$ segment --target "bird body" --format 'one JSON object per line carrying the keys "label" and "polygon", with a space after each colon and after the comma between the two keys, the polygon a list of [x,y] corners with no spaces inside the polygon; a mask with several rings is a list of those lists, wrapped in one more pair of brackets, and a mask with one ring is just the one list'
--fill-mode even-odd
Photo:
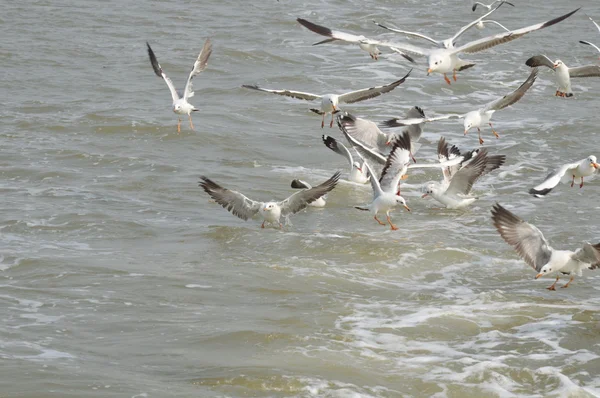
{"label": "bird body", "polygon": [[537,197],[543,197],[547,194],[562,181],[565,182],[571,181],[571,187],[573,187],[576,178],[580,178],[580,188],[582,188],[584,184],[584,177],[592,176],[600,170],[600,164],[598,164],[596,156],[591,155],[586,158],[574,163],[565,164],[550,173],[543,182],[530,190],[529,193]]}
{"label": "bird body", "polygon": [[546,55],[537,55],[530,58],[526,61],[526,66],[534,67],[545,66],[555,71],[556,80],[558,87],[555,95],[562,97],[572,97],[573,93],[571,87],[571,78],[584,77],[600,77],[600,65],[588,65],[579,67],[569,68],[561,60],[551,61]]}

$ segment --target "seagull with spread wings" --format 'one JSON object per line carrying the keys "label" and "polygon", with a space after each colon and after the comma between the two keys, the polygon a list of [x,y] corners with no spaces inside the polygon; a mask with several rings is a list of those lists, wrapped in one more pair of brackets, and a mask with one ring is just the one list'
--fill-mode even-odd
{"label": "seagull with spread wings", "polygon": [[479,109],[463,114],[450,114],[442,116],[429,118],[403,119],[396,118],[385,121],[381,124],[384,127],[397,127],[434,121],[458,118],[463,119],[464,133],[466,135],[470,129],[477,128],[479,136],[479,143],[483,145],[484,141],[481,137],[480,129],[483,125],[488,124],[496,138],[500,138],[498,134],[494,129],[491,122],[492,115],[497,111],[505,108],[519,101],[531,87],[535,81],[538,73],[538,69],[534,68],[528,78],[517,89],[501,98],[491,102]]}
{"label": "seagull with spread wings", "polygon": [[[573,252],[569,250],[557,250],[552,248],[540,230],[532,224],[526,222],[497,203],[491,210],[493,223],[504,240],[515,249],[525,262],[537,271],[536,279],[555,273],[570,275],[570,281],[561,287],[566,289],[573,280],[575,275],[582,276],[582,269],[595,269],[600,267],[600,243],[594,244],[584,243],[582,247]],[[559,279],[558,274],[555,281],[547,290],[555,290],[555,286]]]}
{"label": "seagull with spread wings", "polygon": [[315,113],[322,115],[322,122],[321,127],[324,127],[325,114],[332,114],[330,125],[332,128],[334,118],[333,114],[339,110],[339,103],[354,103],[376,97],[393,90],[404,82],[411,73],[412,68],[404,77],[394,82],[387,85],[372,87],[349,92],[342,94],[315,94],[304,92],[288,90],[281,90],[262,88],[256,85],[243,85],[242,87],[255,90],[305,100],[321,100],[321,109],[310,109]]}
{"label": "seagull with spread wings", "polygon": [[549,27],[562,21],[580,9],[576,10],[551,20],[526,27],[501,33],[472,41],[460,46],[453,48],[444,48],[428,49],[408,44],[399,44],[395,43],[394,46],[413,55],[427,57],[428,70],[427,74],[436,73],[443,74],[445,80],[448,84],[452,84],[450,80],[447,76],[448,73],[453,73],[453,77],[456,82],[456,72],[470,68],[476,64],[467,62],[459,58],[460,53],[474,53],[486,50],[492,47],[515,40],[532,32]]}
{"label": "seagull with spread wings", "polygon": [[[191,115],[191,111],[198,111],[198,109],[188,102],[188,99],[194,96],[192,79],[203,71],[206,67],[210,56],[212,52],[212,44],[209,37],[205,42],[203,47],[194,64],[182,93],[177,91],[170,78],[165,74],[148,42],[147,48],[150,61],[154,71],[157,76],[163,78],[167,85],[171,94],[173,102],[173,112],[179,115],[183,115],[187,114],[189,118],[190,128],[194,131]],[[181,130],[181,117],[178,117],[177,130],[179,134]]]}
{"label": "seagull with spread wings", "polygon": [[199,184],[216,202],[236,216],[245,221],[259,213],[264,220],[260,228],[265,228],[265,223],[278,224],[281,229],[283,226],[280,222],[280,217],[296,213],[303,209],[309,204],[317,200],[335,188],[340,176],[340,172],[336,172],[331,178],[317,186],[294,193],[286,199],[281,201],[277,201],[261,202],[250,199],[241,193],[224,188],[203,175]]}
{"label": "seagull with spread wings", "polygon": [[551,61],[546,55],[537,55],[530,58],[526,61],[526,65],[532,67],[537,67],[544,66],[556,71],[556,79],[558,86],[555,96],[566,97],[572,97],[573,95],[571,88],[571,78],[586,77],[600,77],[600,65],[590,65],[568,68],[561,60]]}
{"label": "seagull with spread wings", "polygon": [[489,11],[492,10],[493,5],[500,2],[501,3],[505,3],[510,5],[514,7],[514,4],[511,3],[507,1],[499,0],[497,0],[488,5],[484,4],[480,2],[475,2],[472,7],[472,10],[474,13],[479,5],[480,9],[481,7],[485,8]]}
{"label": "seagull with spread wings", "polygon": [[496,21],[490,20],[483,20],[488,16],[498,9],[504,3],[512,5],[512,4],[505,1],[499,1],[500,5],[493,9],[489,8],[490,11],[477,19],[462,27],[456,34],[449,38],[442,40],[437,40],[423,34],[416,32],[407,31],[387,26],[374,21],[375,24],[384,29],[409,36],[426,40],[434,44],[438,47],[447,49],[451,49],[455,47],[455,43],[459,37],[472,27],[477,27],[481,30],[483,28],[485,23],[493,23],[499,26],[506,31],[510,31],[508,29]]}
{"label": "seagull with spread wings", "polygon": [[584,177],[592,176],[600,171],[600,164],[598,164],[596,156],[590,154],[590,156],[577,162],[563,165],[559,168],[551,172],[542,183],[531,189],[530,189],[529,193],[537,197],[543,197],[546,195],[562,181],[567,182],[571,180],[570,186],[573,187],[575,183],[575,178],[580,178],[580,188],[582,188],[584,184]]}
{"label": "seagull with spread wings", "polygon": [[348,161],[350,165],[350,170],[348,178],[349,181],[361,184],[364,184],[368,182],[368,177],[365,169],[364,168],[364,161],[362,164],[354,159],[351,153],[347,147],[340,142],[339,142],[334,138],[326,135],[322,135],[322,138],[324,145],[333,151],[338,154],[345,157]]}
{"label": "seagull with spread wings", "polygon": [[414,59],[402,51],[397,48],[391,43],[370,39],[362,35],[356,35],[344,32],[333,30],[323,26],[315,24],[302,18],[297,18],[297,22],[313,32],[330,38],[313,44],[313,45],[317,45],[339,41],[358,44],[360,48],[368,53],[376,61],[381,53],[377,46],[387,47],[399,54],[409,61],[414,63]]}
{"label": "seagull with spread wings", "polygon": [[[592,43],[588,41],[580,40],[579,42],[590,46],[594,48],[600,53],[600,47],[599,47]],[[588,16],[588,17],[598,30],[600,33],[600,25],[597,24],[592,18]],[[599,58],[600,60],[600,57]]]}

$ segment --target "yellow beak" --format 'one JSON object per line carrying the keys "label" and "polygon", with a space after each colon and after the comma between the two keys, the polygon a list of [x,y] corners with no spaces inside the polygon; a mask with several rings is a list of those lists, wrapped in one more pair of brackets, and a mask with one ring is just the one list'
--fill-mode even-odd
{"label": "yellow beak", "polygon": [[431,68],[428,68],[427,73],[428,75],[432,73],[433,72]]}
{"label": "yellow beak", "polygon": [[430,194],[426,193],[422,195],[422,198],[424,198],[428,196]]}
{"label": "yellow beak", "polygon": [[465,129],[464,131],[464,135],[467,135],[468,131],[468,129]]}
{"label": "yellow beak", "polygon": [[405,205],[404,204],[404,208],[408,211],[410,212],[411,211],[409,207]]}
{"label": "yellow beak", "polygon": [[553,67],[554,69],[558,68],[559,65],[558,64],[554,64]]}
{"label": "yellow beak", "polygon": [[596,169],[600,168],[600,164],[596,163],[592,163],[592,166]]}
{"label": "yellow beak", "polygon": [[543,273],[538,273],[535,278],[536,279],[537,279],[544,275]]}

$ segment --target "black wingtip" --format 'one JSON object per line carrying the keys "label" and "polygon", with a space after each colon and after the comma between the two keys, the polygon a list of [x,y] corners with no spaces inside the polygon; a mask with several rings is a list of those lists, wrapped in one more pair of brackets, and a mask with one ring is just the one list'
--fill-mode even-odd
{"label": "black wingtip", "polygon": [[564,15],[553,19],[544,23],[540,29],[543,28],[548,27],[560,22],[569,17],[575,13],[580,10],[581,7]]}
{"label": "black wingtip", "polygon": [[382,122],[378,125],[381,127],[386,128],[400,127],[404,127],[406,125],[397,121],[400,119],[394,118]]}
{"label": "black wingtip", "polygon": [[542,198],[549,193],[552,189],[553,188],[549,188],[541,190],[536,190],[532,188],[532,189],[529,190],[529,194],[530,194],[538,198]]}
{"label": "black wingtip", "polygon": [[291,188],[298,189],[307,189],[308,187],[299,180],[297,179],[293,179],[291,183]]}
{"label": "black wingtip", "polygon": [[477,6],[477,4],[474,4],[472,7],[472,11],[474,12],[476,10]]}

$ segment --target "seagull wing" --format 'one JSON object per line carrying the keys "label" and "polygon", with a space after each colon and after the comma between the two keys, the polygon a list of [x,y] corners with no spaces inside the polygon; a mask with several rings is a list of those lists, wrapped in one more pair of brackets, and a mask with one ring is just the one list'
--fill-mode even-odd
{"label": "seagull wing", "polygon": [[384,192],[393,193],[397,192],[400,179],[406,174],[407,166],[410,161],[410,150],[411,146],[409,132],[405,132],[395,140],[391,151],[387,158],[379,180],[381,188]]}
{"label": "seagull wing", "polygon": [[381,186],[375,174],[367,161],[364,161],[363,166],[366,169],[373,192],[373,197],[376,198],[381,195],[383,194],[383,192],[381,188]]}
{"label": "seagull wing", "polygon": [[550,173],[542,183],[529,190],[529,193],[537,197],[542,197],[549,193],[554,187],[556,187],[566,173],[577,168],[579,165],[579,163],[573,163],[569,164],[566,164],[555,170]]}
{"label": "seagull wing", "polygon": [[[438,158],[440,163],[446,162],[459,156],[461,156],[460,150],[455,146],[450,147],[443,136],[439,138],[437,150]],[[445,182],[449,183],[452,177],[460,168],[460,164],[455,164],[457,165],[443,167],[443,174]]]}
{"label": "seagull wing", "polygon": [[589,264],[590,264],[589,269],[593,269],[600,268],[600,243],[593,245],[586,243],[582,247],[576,250],[572,257],[574,260]]}
{"label": "seagull wing", "polygon": [[374,122],[364,119],[355,117],[347,112],[338,116],[338,124],[343,127],[348,135],[370,147],[377,148],[380,152],[384,152],[387,149],[386,144],[388,141],[388,134],[383,133]]}
{"label": "seagull wing", "polygon": [[526,65],[530,67],[538,67],[543,66],[547,67],[551,69],[554,69],[554,62],[544,55],[535,55],[537,56],[533,56],[526,61]]}
{"label": "seagull wing", "polygon": [[[463,34],[469,29],[474,26],[476,25],[485,18],[490,15],[494,12],[506,2],[502,1],[498,6],[492,9],[485,14],[466,25],[461,28],[454,36],[449,39],[453,43]],[[476,4],[475,3],[473,10],[474,12],[476,5]]]}
{"label": "seagull wing", "polygon": [[493,110],[496,111],[507,107],[519,101],[533,84],[537,77],[538,72],[538,68],[534,68],[529,76],[524,83],[511,93],[506,95],[503,97],[486,105],[483,109],[485,111]]}
{"label": "seagull wing", "polygon": [[305,208],[309,204],[320,198],[335,188],[341,174],[340,172],[336,172],[333,176],[324,182],[312,188],[300,191],[295,193],[286,199],[278,203],[282,210],[282,215],[293,214]]}
{"label": "seagull wing", "polygon": [[313,32],[325,36],[329,37],[332,39],[312,44],[316,45],[337,40],[354,43],[357,43],[366,38],[365,37],[339,31],[332,30],[326,27],[319,25],[315,24],[311,22],[301,18],[297,18],[297,22]]}
{"label": "seagull wing", "polygon": [[326,135],[322,135],[323,144],[336,153],[340,155],[345,157],[348,161],[350,165],[350,168],[352,168],[354,162],[351,154],[348,148],[334,138]]}
{"label": "seagull wing", "polygon": [[155,73],[158,77],[162,77],[166,83],[171,93],[173,102],[177,101],[180,98],[171,80],[163,71],[155,55],[148,42],[146,42],[149,56],[151,64]]}
{"label": "seagull wing", "polygon": [[400,29],[392,28],[374,21],[373,21],[375,24],[382,28],[396,33],[405,34],[405,35],[419,38],[424,39],[433,43],[439,46],[442,46],[442,42],[431,38],[427,36],[420,33],[401,30]]}
{"label": "seagull wing", "polygon": [[452,53],[457,54],[462,52],[467,53],[473,53],[485,50],[500,44],[509,42],[521,37],[528,33],[551,26],[567,18],[579,10],[579,8],[564,15],[551,20],[533,25],[527,27],[498,34],[486,37],[478,40],[472,41],[454,49]]}
{"label": "seagull wing", "polygon": [[588,17],[590,20],[595,26],[598,30],[600,33],[600,25],[597,24],[592,18],[588,16]]}
{"label": "seagull wing", "polygon": [[600,48],[592,43],[587,41],[580,40],[579,42],[583,44],[585,44],[591,46],[597,50],[599,52],[600,52]]}
{"label": "seagull wing", "polygon": [[381,86],[377,86],[369,88],[354,91],[339,95],[338,100],[341,102],[349,103],[353,103],[376,97],[380,95],[391,91],[397,87],[401,84],[405,82],[406,78],[411,74],[412,68],[404,77],[390,84]]}
{"label": "seagull wing", "polygon": [[584,66],[577,67],[569,68],[569,74],[571,78],[582,77],[596,77],[600,76],[600,65],[588,65]]}
{"label": "seagull wing", "polygon": [[448,114],[448,115],[426,118],[420,118],[404,119],[396,118],[385,121],[379,124],[380,126],[388,128],[397,127],[416,125],[428,122],[457,118],[462,118],[465,116],[462,114]]}
{"label": "seagull wing", "polygon": [[236,191],[229,190],[222,187],[205,176],[202,176],[199,185],[219,204],[224,208],[243,220],[246,220],[254,216],[260,210],[261,203],[250,199],[244,195]]}
{"label": "seagull wing", "polygon": [[262,88],[256,85],[242,85],[242,87],[259,91],[261,91],[275,94],[285,96],[306,100],[313,100],[318,99],[322,97],[321,95],[297,91],[287,90],[278,90],[272,89]]}
{"label": "seagull wing", "polygon": [[291,188],[298,189],[311,189],[312,187],[309,183],[299,179],[293,179],[291,183]]}
{"label": "seagull wing", "polygon": [[341,124],[340,119],[341,118],[337,118],[338,125],[343,134],[348,141],[361,156],[361,157],[366,158],[370,161],[374,163],[382,164],[382,165],[386,163],[387,157],[385,156],[375,149],[369,146],[358,140],[352,136],[348,133],[345,126]]}
{"label": "seagull wing", "polygon": [[446,193],[454,195],[468,195],[470,192],[475,181],[485,172],[487,161],[487,150],[483,147],[469,164],[459,170],[452,177]]}
{"label": "seagull wing", "polygon": [[212,52],[212,44],[209,37],[205,42],[203,47],[197,58],[189,75],[184,91],[183,98],[186,100],[194,95],[192,79],[203,71],[206,67],[210,56]]}
{"label": "seagull wing", "polygon": [[539,272],[544,265],[550,260],[553,250],[549,245],[542,233],[537,227],[524,221],[497,203],[492,207],[492,218],[494,225],[504,240],[515,249],[520,256],[532,267]]}

